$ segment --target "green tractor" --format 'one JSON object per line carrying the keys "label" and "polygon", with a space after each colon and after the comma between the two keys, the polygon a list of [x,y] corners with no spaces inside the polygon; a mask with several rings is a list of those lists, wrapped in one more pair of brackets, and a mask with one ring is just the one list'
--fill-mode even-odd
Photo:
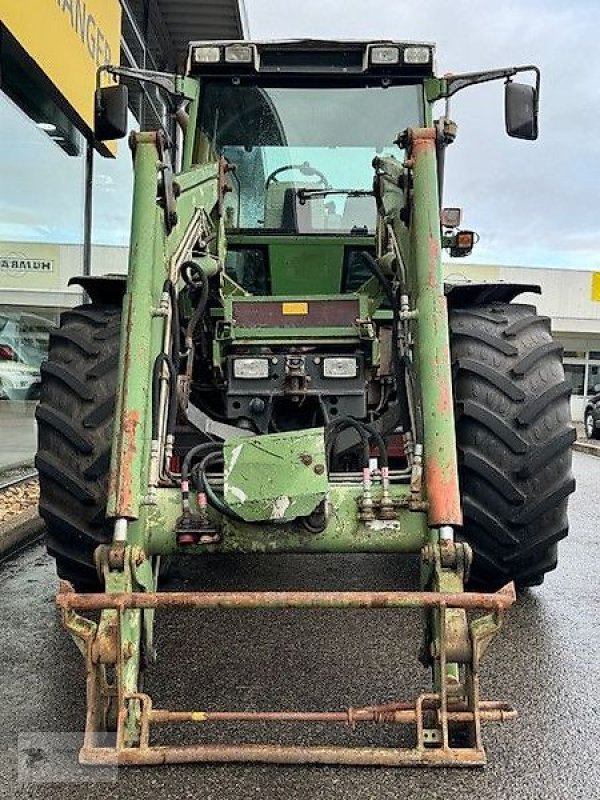
{"label": "green tractor", "polygon": [[[168,97],[170,113],[163,130],[130,134],[134,173],[133,212],[128,275],[78,278],[92,302],[66,312],[51,339],[38,409],[40,508],[61,582],[57,603],[87,665],[87,710],[83,763],[150,764],[191,761],[246,761],[402,765],[477,765],[485,762],[480,725],[516,716],[509,703],[480,699],[480,663],[519,587],[535,586],[556,566],[557,544],[567,533],[567,499],[572,490],[569,388],[547,318],[514,298],[539,287],[501,283],[443,283],[441,255],[464,256],[473,249],[474,233],[460,229],[457,209],[441,209],[445,151],[457,134],[448,114],[449,98],[467,86],[503,79],[507,134],[522,139],[536,139],[540,73],[533,65],[436,78],[433,45],[395,41],[192,42],[184,76],[111,67],[100,70],[123,80],[96,89],[96,137],[104,141],[126,135],[127,80],[153,84]],[[329,712],[158,710],[142,687],[143,670],[154,662],[153,627],[155,608],[424,608],[422,662],[431,669],[432,687],[415,700]],[[160,558],[219,553],[400,553],[420,555],[420,586],[380,592],[282,591],[160,591]],[[157,745],[151,735],[158,725],[225,722],[392,723],[405,730],[395,747],[217,744]],[[533,77],[529,84],[512,80],[523,71]],[[434,119],[435,102],[445,101],[442,115]]]}

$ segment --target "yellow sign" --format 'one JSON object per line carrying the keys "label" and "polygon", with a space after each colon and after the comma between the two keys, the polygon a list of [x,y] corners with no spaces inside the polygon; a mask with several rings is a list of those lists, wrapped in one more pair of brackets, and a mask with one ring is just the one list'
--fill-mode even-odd
{"label": "yellow sign", "polygon": [[282,315],[308,315],[308,302],[283,302],[282,305]]}
{"label": "yellow sign", "polygon": [[600,272],[592,272],[591,291],[591,300],[595,302],[600,302]]}
{"label": "yellow sign", "polygon": [[118,0],[22,0],[0,0],[0,20],[53,83],[88,129],[93,131],[93,99],[96,82],[96,69],[106,63],[118,64],[120,60],[121,6]]}

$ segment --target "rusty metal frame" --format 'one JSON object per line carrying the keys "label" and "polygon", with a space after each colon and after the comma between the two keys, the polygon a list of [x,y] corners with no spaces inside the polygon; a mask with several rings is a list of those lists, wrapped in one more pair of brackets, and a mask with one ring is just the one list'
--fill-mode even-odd
{"label": "rusty metal frame", "polygon": [[[404,766],[481,766],[487,761],[480,734],[482,723],[514,719],[516,713],[508,703],[479,699],[479,665],[481,657],[501,627],[505,611],[516,600],[512,583],[494,594],[455,592],[132,592],[78,595],[67,582],[62,582],[56,599],[66,627],[78,642],[86,660],[88,703],[84,744],[80,752],[80,762],[87,764],[149,765],[194,762],[248,762]],[[124,632],[125,615],[135,610],[176,606],[187,608],[426,608],[438,614],[442,634],[432,655],[439,675],[450,675],[448,659],[454,658],[446,618],[447,609],[482,609],[490,612],[471,620],[469,627],[470,649],[461,665],[464,671],[464,694],[455,694],[447,680],[441,680],[439,690],[419,696],[414,703],[393,703],[335,711],[271,711],[263,712],[154,709],[149,694],[124,691],[123,676],[130,653]],[[331,723],[344,724],[353,729],[360,723],[383,723],[412,727],[416,743],[410,747],[285,746],[276,744],[209,744],[159,747],[150,743],[151,726],[187,723],[215,724],[222,721]],[[76,612],[98,610],[111,615],[113,639],[105,633],[99,641],[99,627]],[[106,714],[111,705],[116,712],[116,734],[114,747],[105,746]],[[469,744],[458,746],[452,736],[459,725]],[[111,663],[115,672],[114,681],[107,680],[107,667]]]}

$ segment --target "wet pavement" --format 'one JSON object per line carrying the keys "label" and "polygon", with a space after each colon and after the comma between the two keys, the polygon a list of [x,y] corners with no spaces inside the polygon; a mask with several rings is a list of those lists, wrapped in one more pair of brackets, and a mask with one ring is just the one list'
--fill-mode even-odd
{"label": "wet pavement", "polygon": [[[521,713],[517,721],[483,729],[490,764],[482,770],[449,770],[267,766],[263,765],[192,765],[120,770],[117,780],[101,783],[79,775],[78,783],[17,782],[17,735],[80,730],[84,716],[83,662],[59,622],[52,602],[55,586],[52,564],[39,544],[0,567],[0,798],[102,799],[117,798],[287,799],[298,798],[400,798],[420,800],[454,798],[530,800],[596,800],[600,798],[600,709],[597,687],[600,683],[600,557],[597,550],[600,489],[600,459],[575,453],[578,490],[572,499],[571,535],[561,546],[559,569],[548,577],[544,586],[527,593],[509,615],[506,630],[486,656],[483,668],[483,694],[490,699],[509,699]],[[162,612],[158,622],[159,664],[148,683],[159,704],[182,708],[332,708],[409,698],[426,683],[427,675],[416,663],[419,626],[418,612],[383,611],[179,611]],[[197,561],[181,566],[172,583],[181,587],[381,589],[395,587],[414,576],[414,566],[389,557],[288,557],[263,561],[254,557],[210,561],[199,574]],[[307,734],[283,726],[279,737],[286,742],[300,735],[306,743],[321,741],[392,744],[395,733],[387,727],[365,727],[356,733],[335,729]],[[226,733],[239,739],[245,732],[232,725]],[[267,740],[263,728],[257,729],[256,738]]]}

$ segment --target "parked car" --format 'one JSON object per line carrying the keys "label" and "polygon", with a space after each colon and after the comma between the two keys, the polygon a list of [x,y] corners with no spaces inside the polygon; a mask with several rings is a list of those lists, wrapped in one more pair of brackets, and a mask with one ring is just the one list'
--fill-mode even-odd
{"label": "parked car", "polygon": [[585,432],[588,439],[600,439],[600,384],[595,384],[593,388],[595,394],[588,398],[585,409],[584,416],[584,422]]}
{"label": "parked car", "polygon": [[49,332],[54,326],[50,321],[38,315],[7,311],[1,311],[0,316],[0,399],[12,401],[39,399],[40,383],[40,364],[47,356]]}

